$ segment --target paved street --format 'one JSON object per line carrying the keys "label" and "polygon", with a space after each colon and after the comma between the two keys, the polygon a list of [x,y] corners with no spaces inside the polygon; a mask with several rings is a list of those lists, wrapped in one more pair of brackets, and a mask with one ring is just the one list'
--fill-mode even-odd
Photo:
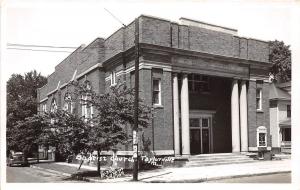
{"label": "paved street", "polygon": [[[289,159],[285,160],[265,161],[248,163],[197,167],[169,168],[165,168],[157,170],[144,171],[139,173],[139,182],[158,183],[190,182],[199,183],[203,182],[228,183],[290,183],[291,179],[291,174],[287,173],[291,171],[291,164]],[[7,168],[7,181],[10,182],[83,182],[81,181],[72,181],[67,179],[70,175],[78,172],[78,165],[61,162],[55,163],[42,163],[33,165],[34,168],[22,167],[15,167]],[[87,176],[86,180],[90,180],[92,182],[112,183],[123,182],[130,182],[132,179],[131,175],[120,178],[100,180],[98,177],[91,176]],[[82,166],[81,171],[92,171],[96,169],[95,167],[86,166]],[[251,176],[249,177],[242,177],[244,176]]]}
{"label": "paved street", "polygon": [[210,181],[207,182],[210,183],[291,183],[291,173],[281,173],[279,174],[263,175],[247,177],[233,178],[229,179],[225,179]]}
{"label": "paved street", "polygon": [[85,181],[82,181],[66,180],[67,177],[53,173],[52,173],[34,168],[26,167],[7,167],[6,171],[7,181],[9,183],[32,183],[51,182],[59,182],[66,183],[70,182],[73,183],[80,182],[80,183]]}

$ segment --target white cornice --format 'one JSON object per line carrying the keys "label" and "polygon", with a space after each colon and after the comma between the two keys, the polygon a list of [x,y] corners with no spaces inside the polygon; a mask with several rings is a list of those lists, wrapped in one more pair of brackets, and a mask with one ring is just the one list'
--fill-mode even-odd
{"label": "white cornice", "polygon": [[45,98],[39,101],[39,103],[41,103],[48,100],[48,97]]}

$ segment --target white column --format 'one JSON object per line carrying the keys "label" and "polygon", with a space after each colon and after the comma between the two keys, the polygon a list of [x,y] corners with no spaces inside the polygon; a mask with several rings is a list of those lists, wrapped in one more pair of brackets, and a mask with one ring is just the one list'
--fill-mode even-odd
{"label": "white column", "polygon": [[241,81],[241,85],[240,100],[240,118],[241,136],[241,151],[245,152],[248,151],[248,136],[247,115],[247,92],[246,81]]}
{"label": "white column", "polygon": [[174,73],[173,76],[173,109],[174,133],[174,147],[175,155],[179,155],[180,153],[180,140],[179,123],[179,107],[178,90],[178,78],[177,73]]}
{"label": "white column", "polygon": [[238,86],[238,82],[237,80],[233,80],[232,86],[231,101],[231,120],[232,138],[232,152],[240,152],[240,140],[239,121],[239,103]]}
{"label": "white column", "polygon": [[188,83],[188,79],[187,74],[183,74],[182,80],[181,95],[181,116],[182,134],[182,154],[185,155],[190,155],[190,139],[189,120],[189,100]]}

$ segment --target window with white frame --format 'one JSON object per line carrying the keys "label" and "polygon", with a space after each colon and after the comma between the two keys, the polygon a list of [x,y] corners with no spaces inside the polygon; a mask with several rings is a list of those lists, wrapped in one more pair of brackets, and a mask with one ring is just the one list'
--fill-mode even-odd
{"label": "window with white frame", "polygon": [[93,107],[91,103],[91,95],[87,93],[88,94],[81,95],[81,105],[82,117],[84,117],[84,119],[91,119],[93,118],[94,110],[93,112]]}
{"label": "window with white frame", "polygon": [[[51,113],[55,113],[57,110],[57,106],[56,101],[57,100],[53,99],[50,107],[50,111]],[[51,117],[50,123],[53,124],[55,123],[55,120],[52,118]]]}
{"label": "window with white frame", "polygon": [[51,112],[56,112],[57,110],[57,106],[56,101],[57,100],[53,99],[51,104],[50,111]]}
{"label": "window with white frame", "polygon": [[86,92],[81,95],[81,104],[82,118],[83,116],[86,122],[87,120],[88,119],[92,119],[94,114],[93,109],[91,102],[92,99],[90,91],[92,90],[92,87],[90,81],[86,80],[88,81],[85,81],[85,88]]}
{"label": "window with white frame", "polygon": [[262,110],[262,89],[258,88],[257,90],[256,88],[256,109],[258,110]]}
{"label": "window with white frame", "polygon": [[266,127],[262,126],[261,126],[257,128],[257,146],[260,147],[266,147],[267,145],[267,131]]}
{"label": "window with white frame", "polygon": [[64,106],[64,110],[70,112],[68,113],[73,113],[73,108],[71,94],[67,92],[65,95],[64,100],[65,101]]}
{"label": "window with white frame", "polygon": [[112,71],[110,75],[111,81],[111,86],[112,86],[116,85],[116,72],[114,71]]}
{"label": "window with white frame", "polygon": [[195,93],[206,93],[210,92],[210,80],[209,76],[202,75],[198,74],[189,74],[188,77],[189,87],[189,91]]}
{"label": "window with white frame", "polygon": [[153,98],[152,96],[153,101],[153,105],[161,105],[161,80],[159,79],[153,79]]}
{"label": "window with white frame", "polygon": [[42,110],[43,112],[47,112],[47,103],[43,103],[42,106]]}

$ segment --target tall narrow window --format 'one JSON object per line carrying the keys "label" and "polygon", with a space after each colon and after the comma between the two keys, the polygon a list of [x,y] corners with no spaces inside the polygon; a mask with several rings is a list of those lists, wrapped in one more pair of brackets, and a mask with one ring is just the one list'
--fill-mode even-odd
{"label": "tall narrow window", "polygon": [[73,111],[73,107],[72,103],[71,94],[70,93],[66,93],[64,99],[65,103],[64,104],[64,110],[69,112],[70,113],[74,112]]}
{"label": "tall narrow window", "polygon": [[161,80],[159,79],[153,79],[153,105],[161,105]]}
{"label": "tall narrow window", "polygon": [[81,96],[81,102],[82,118],[83,116],[85,120],[88,119],[92,119],[93,117],[94,112],[93,111],[93,107],[91,103],[91,96],[90,94],[86,94]]}
{"label": "tall narrow window", "polygon": [[291,105],[287,105],[287,117],[290,118],[291,116]]}
{"label": "tall narrow window", "polygon": [[116,84],[116,74],[114,70],[112,73],[111,71],[111,86],[117,85]]}
{"label": "tall narrow window", "polygon": [[47,112],[47,103],[43,103],[42,106],[42,110],[43,112]]}
{"label": "tall narrow window", "polygon": [[[57,110],[57,106],[56,101],[57,100],[53,99],[50,107],[50,111],[51,113],[55,113]],[[54,124],[55,123],[55,119],[51,118],[50,121],[51,124]]]}
{"label": "tall narrow window", "polygon": [[86,115],[86,96],[82,95],[81,96],[81,109],[82,115],[85,119]]}
{"label": "tall narrow window", "polygon": [[256,109],[258,110],[262,110],[262,89],[257,89],[256,92]]}
{"label": "tall narrow window", "polygon": [[56,100],[54,99],[53,98],[51,105],[50,112],[56,112],[57,108]]}
{"label": "tall narrow window", "polygon": [[85,81],[85,90],[87,91],[82,94],[81,95],[81,102],[80,100],[82,116],[83,117],[86,122],[87,120],[88,119],[92,119],[93,115],[93,109],[91,101],[92,99],[91,93],[92,87],[91,83],[89,81]]}

